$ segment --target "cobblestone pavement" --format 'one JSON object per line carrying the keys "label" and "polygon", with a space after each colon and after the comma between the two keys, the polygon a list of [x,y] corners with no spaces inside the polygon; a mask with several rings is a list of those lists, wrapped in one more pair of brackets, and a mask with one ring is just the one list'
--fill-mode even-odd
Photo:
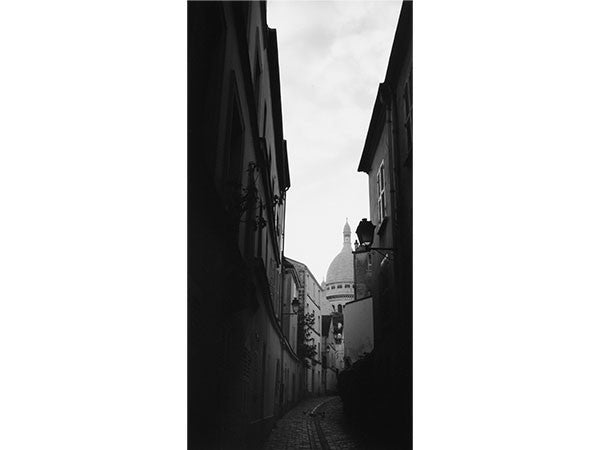
{"label": "cobblestone pavement", "polygon": [[348,424],[343,413],[343,405],[340,397],[334,397],[332,400],[322,405],[317,411],[323,415],[319,419],[319,423],[327,440],[330,450],[369,450],[373,448],[368,442],[366,438],[357,430]]}
{"label": "cobblestone pavement", "polygon": [[312,398],[305,400],[282,417],[276,424],[262,450],[285,450],[289,449],[310,450],[366,450],[371,448],[365,444],[365,439],[345,423],[341,398],[337,396]]}

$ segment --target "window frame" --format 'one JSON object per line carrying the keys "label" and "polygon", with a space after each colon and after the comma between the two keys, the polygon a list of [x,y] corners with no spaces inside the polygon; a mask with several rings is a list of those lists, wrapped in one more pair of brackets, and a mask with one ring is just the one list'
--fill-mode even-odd
{"label": "window frame", "polygon": [[385,178],[385,165],[383,159],[380,164],[377,172],[376,181],[378,199],[377,203],[379,224],[380,222],[381,224],[386,216],[386,200],[385,189],[386,185]]}

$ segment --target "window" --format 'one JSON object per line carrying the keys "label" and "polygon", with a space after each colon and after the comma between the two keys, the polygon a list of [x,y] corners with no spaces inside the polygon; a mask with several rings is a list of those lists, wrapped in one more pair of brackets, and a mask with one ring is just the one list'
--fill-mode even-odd
{"label": "window", "polygon": [[343,287],[348,288],[352,287],[348,284],[347,284]]}
{"label": "window", "polygon": [[385,200],[385,176],[384,165],[383,161],[382,161],[378,170],[377,175],[377,181],[378,203],[378,213],[379,223],[383,222],[385,215],[386,210],[385,205],[386,207]]}
{"label": "window", "polygon": [[343,287],[342,286],[341,284],[339,285],[337,285],[337,287],[338,289]]}
{"label": "window", "polygon": [[338,313],[342,313],[342,306],[339,304],[337,305]]}

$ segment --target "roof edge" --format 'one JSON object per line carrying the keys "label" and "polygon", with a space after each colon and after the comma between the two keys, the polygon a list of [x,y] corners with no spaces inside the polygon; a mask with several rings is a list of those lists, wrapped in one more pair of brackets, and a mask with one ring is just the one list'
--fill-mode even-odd
{"label": "roof edge", "polygon": [[383,127],[385,114],[385,108],[381,100],[383,94],[384,84],[380,82],[378,89],[366,137],[359,165],[357,171],[362,172],[369,173],[378,141],[374,141],[380,137],[381,128]]}

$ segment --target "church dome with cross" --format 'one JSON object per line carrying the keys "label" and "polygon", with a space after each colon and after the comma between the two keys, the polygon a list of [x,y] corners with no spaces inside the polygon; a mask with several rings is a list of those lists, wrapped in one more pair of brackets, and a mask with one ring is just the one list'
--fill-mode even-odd
{"label": "church dome with cross", "polygon": [[340,252],[335,257],[330,264],[327,273],[325,286],[326,298],[332,307],[332,310],[342,312],[343,306],[348,302],[354,300],[354,261],[351,243],[351,230],[346,218],[346,222],[343,229],[343,246]]}

